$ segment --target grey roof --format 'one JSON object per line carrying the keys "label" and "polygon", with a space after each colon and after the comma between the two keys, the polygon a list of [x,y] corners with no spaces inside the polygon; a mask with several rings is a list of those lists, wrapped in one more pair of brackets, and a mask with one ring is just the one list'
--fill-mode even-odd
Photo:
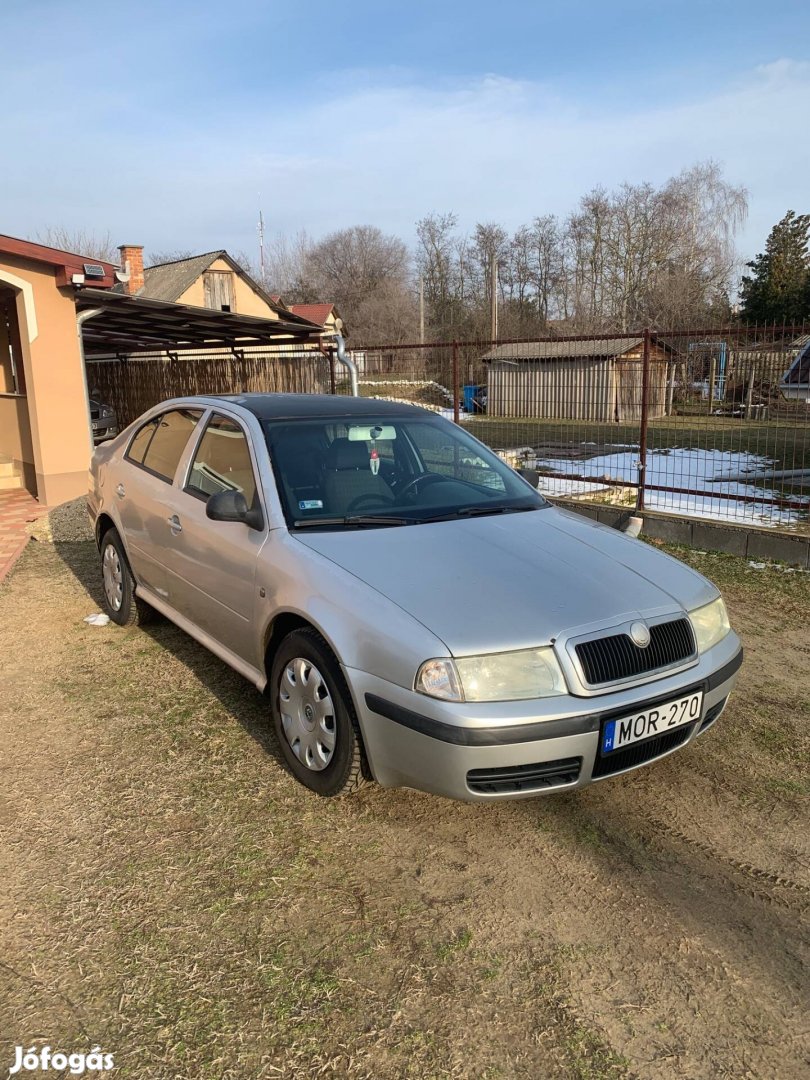
{"label": "grey roof", "polygon": [[435,415],[415,405],[367,398],[356,398],[344,395],[292,394],[286,393],[248,393],[239,395],[216,395],[246,408],[262,419],[288,419],[308,417],[344,417],[408,416],[435,421]]}
{"label": "grey roof", "polygon": [[526,342],[496,346],[482,356],[484,362],[505,361],[587,358],[615,358],[643,344],[643,338],[635,338],[608,338],[579,341],[554,340],[550,341]]}
{"label": "grey roof", "polygon": [[228,256],[224,250],[218,250],[189,258],[178,260],[150,267],[144,269],[145,284],[138,294],[146,298],[169,302],[176,302],[204,271],[208,269],[216,260]]}

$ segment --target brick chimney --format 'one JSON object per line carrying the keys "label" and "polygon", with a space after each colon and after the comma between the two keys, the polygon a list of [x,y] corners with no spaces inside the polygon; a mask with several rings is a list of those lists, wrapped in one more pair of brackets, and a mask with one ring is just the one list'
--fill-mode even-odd
{"label": "brick chimney", "polygon": [[143,263],[143,246],[133,245],[120,245],[119,249],[121,266],[123,270],[129,273],[129,280],[124,287],[129,294],[136,294],[143,288],[145,281]]}

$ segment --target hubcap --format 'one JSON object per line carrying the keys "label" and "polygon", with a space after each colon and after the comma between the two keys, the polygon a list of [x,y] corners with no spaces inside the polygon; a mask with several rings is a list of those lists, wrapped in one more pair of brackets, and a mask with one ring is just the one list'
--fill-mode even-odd
{"label": "hubcap", "polygon": [[123,576],[121,564],[118,553],[112,544],[107,544],[104,551],[102,563],[104,589],[106,598],[112,610],[117,612],[121,608],[123,597]]}
{"label": "hubcap", "polygon": [[279,689],[279,703],[283,732],[293,752],[301,763],[313,771],[320,771],[327,767],[334,754],[336,739],[336,722],[334,706],[327,685],[317,668],[308,660],[299,657],[292,660],[286,665],[281,674]]}

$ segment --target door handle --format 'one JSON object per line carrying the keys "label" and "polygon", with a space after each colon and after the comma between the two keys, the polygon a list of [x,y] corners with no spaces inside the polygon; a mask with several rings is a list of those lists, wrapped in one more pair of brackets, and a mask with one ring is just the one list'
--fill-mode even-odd
{"label": "door handle", "polygon": [[167,519],[174,536],[182,532],[182,526],[177,514],[171,516]]}
{"label": "door handle", "polygon": [[116,488],[116,493],[118,497],[123,498],[125,495],[125,489],[123,484],[119,483]]}

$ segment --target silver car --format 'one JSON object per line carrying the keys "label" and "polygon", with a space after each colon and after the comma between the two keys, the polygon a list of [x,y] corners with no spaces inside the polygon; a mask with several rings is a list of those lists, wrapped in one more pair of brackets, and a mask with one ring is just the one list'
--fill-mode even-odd
{"label": "silver car", "polygon": [[416,406],[338,396],[251,394],[175,399],[155,407],[93,455],[88,506],[100,550],[106,610],[122,626],[161,612],[266,693],[279,744],[293,775],[315,792],[331,797],[373,778],[384,787],[406,786],[465,800],[517,798],[577,787],[640,767],[694,741],[717,720],[735,683],[743,654],[717,589],[694,570],[643,543],[551,505],[521,476],[460,427]]}

